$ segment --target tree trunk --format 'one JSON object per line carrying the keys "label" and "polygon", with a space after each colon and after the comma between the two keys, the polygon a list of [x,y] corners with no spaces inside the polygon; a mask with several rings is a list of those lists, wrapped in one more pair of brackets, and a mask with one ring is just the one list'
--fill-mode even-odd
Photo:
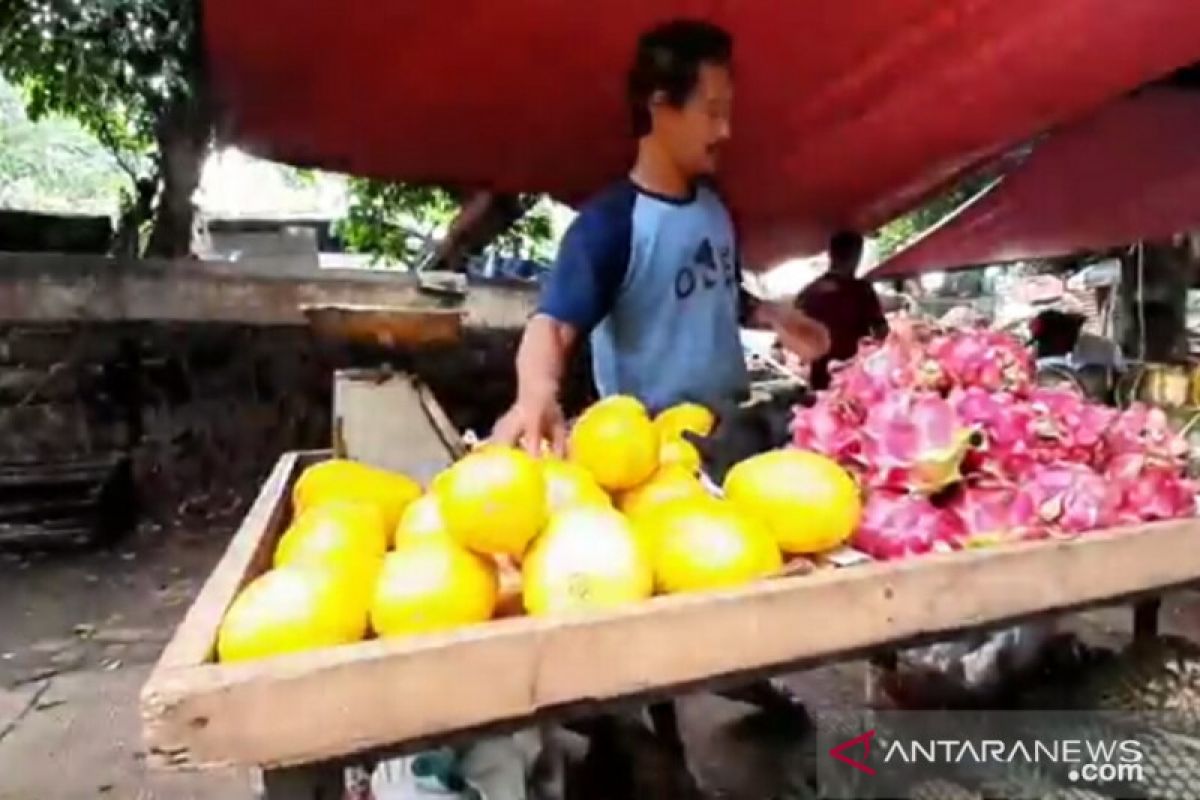
{"label": "tree trunk", "polygon": [[154,199],[158,184],[157,178],[143,178],[135,181],[133,194],[121,211],[111,253],[119,257],[134,259],[141,254],[140,240],[144,224],[151,219],[154,209]]}
{"label": "tree trunk", "polygon": [[203,102],[184,99],[175,101],[167,108],[159,122],[157,132],[161,186],[152,230],[145,255],[154,257],[175,258],[191,255],[195,209],[192,198],[199,184],[201,170],[210,151],[213,138],[211,119]]}
{"label": "tree trunk", "polygon": [[460,209],[448,227],[446,234],[438,244],[433,255],[423,268],[465,273],[468,258],[479,252],[519,220],[527,210],[519,196],[480,191],[465,197],[461,202]]}

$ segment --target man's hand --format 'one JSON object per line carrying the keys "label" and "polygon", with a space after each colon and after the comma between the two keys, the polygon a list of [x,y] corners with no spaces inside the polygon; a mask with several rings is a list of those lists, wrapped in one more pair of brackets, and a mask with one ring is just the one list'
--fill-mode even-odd
{"label": "man's hand", "polygon": [[543,443],[548,443],[555,454],[565,453],[566,427],[563,413],[557,399],[561,377],[569,354],[578,336],[572,325],[559,322],[545,315],[537,314],[527,324],[517,356],[518,391],[515,404],[494,426],[491,441],[525,448],[532,455],[541,456]]}
{"label": "man's hand", "polygon": [[529,393],[519,399],[495,424],[490,441],[506,445],[522,447],[533,456],[541,456],[543,443],[548,443],[554,455],[565,455],[567,433],[565,419],[559,403],[552,392]]}

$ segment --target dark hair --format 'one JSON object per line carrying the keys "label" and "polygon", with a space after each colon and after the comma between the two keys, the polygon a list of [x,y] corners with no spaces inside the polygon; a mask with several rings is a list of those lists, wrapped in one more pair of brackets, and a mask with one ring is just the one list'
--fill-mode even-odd
{"label": "dark hair", "polygon": [[840,263],[850,260],[857,260],[861,258],[863,247],[863,237],[857,232],[842,229],[831,236],[828,248],[830,263]]}
{"label": "dark hair", "polygon": [[651,121],[648,104],[655,92],[662,91],[671,105],[678,107],[685,103],[697,84],[700,66],[706,64],[729,66],[732,59],[732,36],[721,28],[708,22],[692,20],[676,20],[658,26],[644,33],[639,39],[633,64],[629,72],[627,89],[634,134],[640,138],[651,131]]}

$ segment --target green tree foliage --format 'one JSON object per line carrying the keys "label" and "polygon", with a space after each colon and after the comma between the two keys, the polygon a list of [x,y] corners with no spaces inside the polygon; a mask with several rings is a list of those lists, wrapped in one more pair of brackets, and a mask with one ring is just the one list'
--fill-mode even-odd
{"label": "green tree foliage", "polygon": [[0,79],[0,207],[25,210],[114,215],[128,180],[111,154],[75,121],[58,116],[49,116],[36,123],[29,120],[24,111],[24,101],[14,87]]}
{"label": "green tree foliage", "polygon": [[199,170],[211,144],[211,123],[205,102],[198,31],[198,8],[195,0],[0,0],[0,72],[23,91],[29,117],[36,121],[55,114],[75,119],[106,147],[129,179],[126,202],[135,224],[154,210],[155,222],[148,249],[156,255],[177,255],[186,252],[190,239],[192,215],[191,198],[199,178]]}
{"label": "green tree foliage", "polygon": [[941,221],[965,202],[980,192],[994,179],[994,175],[987,173],[968,177],[960,181],[947,191],[933,198],[924,204],[884,225],[878,232],[879,259],[885,259]]}
{"label": "green tree foliage", "polygon": [[[352,178],[349,185],[350,205],[346,217],[337,229],[351,251],[370,254],[379,262],[413,266],[418,264],[457,213],[460,202],[450,191],[440,187],[388,182],[361,178]],[[549,214],[535,196],[521,198],[527,213],[492,243],[491,248],[500,252],[547,260],[550,253],[552,230]]]}

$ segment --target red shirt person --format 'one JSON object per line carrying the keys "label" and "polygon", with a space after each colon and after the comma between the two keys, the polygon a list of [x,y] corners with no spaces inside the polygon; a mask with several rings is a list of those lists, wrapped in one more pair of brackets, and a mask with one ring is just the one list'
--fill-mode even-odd
{"label": "red shirt person", "polygon": [[830,362],[846,360],[854,356],[861,340],[866,337],[882,337],[887,334],[888,325],[877,295],[869,282],[855,276],[862,255],[863,238],[853,231],[842,231],[832,235],[829,246],[829,270],[798,294],[795,303],[796,307],[829,329],[830,349],[826,355],[812,363],[809,382],[814,389],[828,388]]}

